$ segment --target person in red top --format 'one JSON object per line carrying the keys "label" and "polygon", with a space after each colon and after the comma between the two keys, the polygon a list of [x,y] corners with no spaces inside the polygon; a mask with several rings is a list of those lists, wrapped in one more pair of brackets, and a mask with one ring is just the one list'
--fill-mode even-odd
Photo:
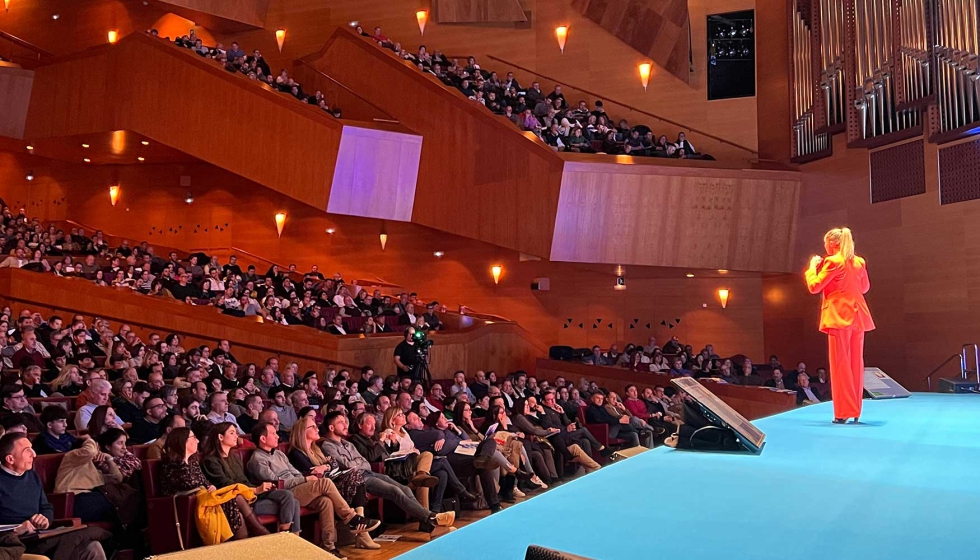
{"label": "person in red top", "polygon": [[845,423],[850,417],[857,423],[861,413],[863,390],[864,358],[863,354],[865,332],[874,330],[875,326],[864,296],[870,289],[866,260],[855,255],[853,236],[847,227],[829,230],[823,238],[827,257],[813,256],[805,274],[808,290],[813,294],[822,293],[820,331],[828,335],[830,368],[833,397],[835,423]]}

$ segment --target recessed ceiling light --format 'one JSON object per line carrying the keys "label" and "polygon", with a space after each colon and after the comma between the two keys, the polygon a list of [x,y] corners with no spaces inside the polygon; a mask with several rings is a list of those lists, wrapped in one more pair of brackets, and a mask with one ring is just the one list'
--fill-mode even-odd
{"label": "recessed ceiling light", "polygon": [[145,140],[141,142],[142,145],[147,146],[149,145],[149,142]]}
{"label": "recessed ceiling light", "polygon": [[145,158],[141,156],[136,159],[140,162],[141,162],[145,161]]}
{"label": "recessed ceiling light", "polygon": [[336,230],[335,228],[328,228],[325,230],[327,234],[334,234]]}
{"label": "recessed ceiling light", "polygon": [[26,180],[29,181],[33,181],[34,179],[34,177],[33,170],[30,170],[26,176]]}
{"label": "recessed ceiling light", "polygon": [[442,251],[436,251],[433,253],[435,257],[439,258],[443,257],[445,253]]}
{"label": "recessed ceiling light", "polygon": [[726,269],[718,269],[717,273],[718,272],[720,274],[727,274],[730,272]]}
{"label": "recessed ceiling light", "polygon": [[185,203],[189,204],[193,203],[194,199],[192,193],[188,191],[185,198]]}
{"label": "recessed ceiling light", "polygon": [[81,144],[82,148],[88,149],[90,146],[90,145],[86,143],[83,143]]}
{"label": "recessed ceiling light", "polygon": [[34,150],[34,146],[33,145],[30,145],[26,146],[27,152],[28,150],[30,152]]}
{"label": "recessed ceiling light", "polygon": [[83,158],[83,162],[88,163],[89,163],[92,161],[88,158]]}
{"label": "recessed ceiling light", "polygon": [[686,276],[688,278],[692,278],[696,276],[692,273],[687,273]]}

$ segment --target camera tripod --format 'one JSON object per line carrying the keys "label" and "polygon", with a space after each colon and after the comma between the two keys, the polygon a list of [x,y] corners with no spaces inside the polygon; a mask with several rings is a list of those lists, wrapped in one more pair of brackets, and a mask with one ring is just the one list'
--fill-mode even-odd
{"label": "camera tripod", "polygon": [[424,354],[420,353],[416,362],[411,371],[411,376],[413,380],[419,382],[427,389],[429,388],[431,380],[431,372],[427,363],[428,353]]}

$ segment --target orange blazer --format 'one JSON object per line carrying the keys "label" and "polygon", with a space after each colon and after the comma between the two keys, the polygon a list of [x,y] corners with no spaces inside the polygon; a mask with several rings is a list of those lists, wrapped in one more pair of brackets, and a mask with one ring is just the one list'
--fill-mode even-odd
{"label": "orange blazer", "polygon": [[832,329],[857,329],[867,331],[876,329],[869,308],[864,297],[870,287],[866,266],[866,262],[863,258],[855,256],[851,262],[847,262],[839,254],[824,258],[816,267],[809,268],[805,274],[808,290],[813,294],[822,293],[820,332],[826,332]]}

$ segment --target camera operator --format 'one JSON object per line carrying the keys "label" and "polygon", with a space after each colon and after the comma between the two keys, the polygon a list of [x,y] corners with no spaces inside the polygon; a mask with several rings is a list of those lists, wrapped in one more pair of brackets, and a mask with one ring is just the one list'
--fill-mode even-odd
{"label": "camera operator", "polygon": [[399,378],[412,377],[414,369],[419,360],[421,359],[414,339],[415,327],[410,327],[404,330],[405,339],[394,348],[394,361],[398,371]]}

